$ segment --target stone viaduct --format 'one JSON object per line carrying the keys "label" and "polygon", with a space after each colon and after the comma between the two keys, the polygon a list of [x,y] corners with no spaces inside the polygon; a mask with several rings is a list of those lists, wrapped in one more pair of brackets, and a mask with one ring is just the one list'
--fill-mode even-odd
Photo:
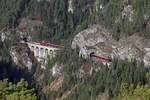
{"label": "stone viaduct", "polygon": [[49,55],[51,59],[52,58],[55,57],[56,53],[56,51],[60,49],[61,48],[63,48],[63,46],[52,44],[51,44],[47,42],[43,41],[41,42],[27,42],[27,44],[30,49],[30,50],[34,52],[34,56],[40,58],[47,58]]}

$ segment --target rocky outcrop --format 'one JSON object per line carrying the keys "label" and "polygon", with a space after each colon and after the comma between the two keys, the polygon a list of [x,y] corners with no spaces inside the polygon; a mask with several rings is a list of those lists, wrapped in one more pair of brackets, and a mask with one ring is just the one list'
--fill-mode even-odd
{"label": "rocky outcrop", "polygon": [[112,34],[106,30],[106,29],[99,25],[93,25],[87,29],[82,31],[76,35],[72,42],[72,48],[74,49],[78,47],[80,48],[82,52],[79,53],[82,53],[84,49],[82,48],[86,48],[84,54],[86,54],[86,56],[90,54],[89,51],[95,52],[95,54],[103,56],[108,56],[113,58],[116,57],[122,59],[126,59],[126,58],[130,60],[133,59],[135,59],[139,61],[143,61],[145,65],[146,66],[150,66],[150,39],[146,39],[146,38],[139,35],[139,33],[137,33],[133,35],[126,38],[122,38],[118,41],[117,41],[112,38]]}
{"label": "rocky outcrop", "polygon": [[2,31],[1,36],[1,41],[4,42],[6,38],[5,32],[4,34]]}
{"label": "rocky outcrop", "polygon": [[68,12],[74,13],[72,12],[74,12],[73,5],[73,0],[68,0]]}
{"label": "rocky outcrop", "polygon": [[122,13],[122,18],[125,20],[127,20],[131,22],[133,21],[134,13],[133,6],[131,5],[125,5],[123,10]]}
{"label": "rocky outcrop", "polygon": [[12,47],[10,52],[13,62],[17,65],[23,67],[21,68],[26,68],[31,71],[32,67],[36,61],[36,58],[35,60],[34,55],[27,46],[26,44],[18,44]]}
{"label": "rocky outcrop", "polygon": [[77,47],[80,47],[81,48],[85,46],[93,46],[101,42],[103,42],[107,41],[107,40],[112,38],[111,35],[111,33],[110,33],[102,27],[97,25],[94,25],[89,28],[83,31],[82,31],[76,35],[72,43],[72,47],[73,49]]}

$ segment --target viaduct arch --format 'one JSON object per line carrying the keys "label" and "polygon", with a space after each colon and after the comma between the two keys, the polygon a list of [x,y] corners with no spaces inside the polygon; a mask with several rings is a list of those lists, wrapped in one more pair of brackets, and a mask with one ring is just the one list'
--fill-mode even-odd
{"label": "viaduct arch", "polygon": [[27,44],[30,49],[30,50],[34,52],[34,56],[40,58],[47,58],[49,55],[51,59],[52,58],[55,57],[56,53],[56,51],[63,47],[63,46],[52,44],[51,44],[47,42],[27,42]]}

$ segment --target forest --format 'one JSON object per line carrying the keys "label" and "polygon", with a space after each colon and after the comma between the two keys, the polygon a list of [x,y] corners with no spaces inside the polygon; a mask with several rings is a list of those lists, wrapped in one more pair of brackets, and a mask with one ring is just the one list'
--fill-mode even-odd
{"label": "forest", "polygon": [[[0,0],[0,30],[5,28],[10,29],[17,29],[19,24],[24,17],[30,19],[34,17],[38,17],[42,20],[43,24],[38,30],[40,34],[39,33],[38,39],[43,40],[49,40],[50,42],[63,44],[65,47],[59,52],[58,52],[56,57],[49,62],[47,66],[47,70],[43,71],[45,77],[41,83],[40,87],[33,76],[34,73],[26,70],[28,69],[21,69],[11,61],[9,50],[10,52],[10,47],[16,43],[18,35],[14,32],[11,33],[12,36],[10,40],[4,43],[0,42],[0,99],[5,100],[53,100],[57,98],[61,98],[65,92],[70,90],[71,94],[65,100],[97,100],[101,98],[116,100],[150,100],[150,69],[144,66],[143,62],[139,62],[134,59],[131,61],[127,60],[121,60],[117,58],[113,58],[111,66],[105,65],[99,62],[95,62],[88,59],[84,59],[79,57],[78,53],[80,53],[78,49],[74,50],[70,49],[71,41],[76,34],[91,25],[95,24],[99,24],[107,28],[111,32],[113,33],[113,38],[117,40],[121,39],[121,37],[127,37],[133,34],[138,33],[146,38],[150,38],[150,0],[73,0],[73,13],[68,11],[68,0],[49,0],[51,1],[42,0],[39,2],[36,0]],[[64,81],[61,87],[57,91],[53,91],[49,90],[45,93],[42,93],[42,88],[46,86],[53,81],[54,81],[54,77],[49,77],[49,71],[56,62],[64,65],[64,72],[63,70]],[[79,77],[78,73],[80,69],[84,64],[88,64],[93,69],[90,75],[85,73],[83,77]],[[126,10],[125,7],[129,7],[129,12],[126,11],[127,15],[122,16]]]}
{"label": "forest", "polygon": [[[42,20],[44,24],[40,29],[40,33],[42,33],[40,37],[42,39],[47,39],[47,37],[50,41],[59,42],[59,43],[69,39],[82,30],[93,24],[100,24],[108,28],[115,35],[113,35],[116,40],[117,40],[122,36],[127,36],[137,32],[139,32],[146,37],[149,36],[149,22],[150,10],[149,12],[150,5],[150,1],[148,0],[121,0],[123,1],[115,0],[83,0],[77,1],[79,0],[73,0],[73,5],[74,11],[73,13],[69,12],[68,11],[68,0],[52,0],[48,2],[44,0],[40,2],[38,2],[35,0],[12,0],[11,2],[8,0],[1,0],[0,3],[1,8],[0,13],[1,13],[0,20],[0,29],[7,27],[16,28],[20,21],[23,17],[31,18],[36,17],[40,17]],[[126,5],[132,5],[132,7],[129,7],[129,11],[123,18],[122,15],[123,9],[125,9]],[[105,6],[103,10],[98,7],[101,5]],[[93,2],[97,2],[95,6]],[[97,5],[97,11],[95,10]]]}
{"label": "forest", "polygon": [[[47,92],[48,98],[52,99],[59,98],[69,89],[76,87],[69,96],[66,100],[85,100],[83,99],[92,100],[96,100],[99,96],[103,96],[109,100],[109,99],[118,100],[123,100],[132,99],[130,100],[142,99],[146,100],[150,99],[149,95],[148,97],[149,91],[149,85],[150,87],[149,80],[149,68],[145,68],[143,63],[141,62],[137,62],[134,58],[131,62],[127,60],[129,59],[124,60],[114,59],[111,66],[103,65],[102,63],[98,62],[94,62],[90,60],[86,60],[81,58],[77,55],[78,50],[72,50],[66,47],[64,50],[62,50],[54,60],[54,62],[56,61],[59,63],[63,63],[64,65],[64,72],[63,74],[65,78],[65,80],[62,85],[59,89],[58,91],[51,91]],[[85,73],[83,77],[79,77],[79,73],[78,73],[81,67],[79,67],[85,64],[89,64],[93,69],[91,75]],[[99,71],[96,69],[100,67]],[[54,63],[49,64],[52,66]],[[54,79],[51,79],[50,82]],[[140,96],[137,95],[141,94],[140,95]]]}

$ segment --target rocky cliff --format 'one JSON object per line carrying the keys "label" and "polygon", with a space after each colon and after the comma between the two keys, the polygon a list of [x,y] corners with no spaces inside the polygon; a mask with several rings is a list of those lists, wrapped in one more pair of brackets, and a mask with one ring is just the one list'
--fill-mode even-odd
{"label": "rocky cliff", "polygon": [[105,56],[109,56],[113,58],[116,57],[122,59],[126,59],[126,58],[130,60],[133,59],[135,59],[139,61],[143,61],[145,64],[145,66],[150,66],[150,39],[145,38],[141,36],[140,37],[140,33],[136,33],[133,35],[126,38],[122,38],[118,41],[117,41],[112,38],[112,34],[103,27],[99,25],[94,25],[78,33],[74,38],[72,42],[72,47],[74,50],[77,46],[78,47],[81,49],[85,47],[89,50],[92,49],[93,49],[96,54],[99,55]]}

